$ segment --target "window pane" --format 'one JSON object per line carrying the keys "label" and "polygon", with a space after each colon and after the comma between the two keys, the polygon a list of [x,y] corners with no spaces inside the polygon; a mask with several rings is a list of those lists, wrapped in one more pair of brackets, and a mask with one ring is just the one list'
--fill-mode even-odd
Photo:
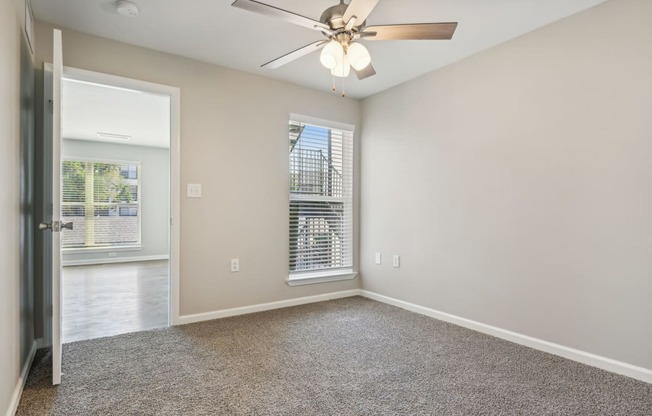
{"label": "window pane", "polygon": [[65,161],[62,166],[63,198],[63,220],[74,222],[74,230],[63,234],[63,248],[131,245],[140,243],[140,223],[139,182],[138,177],[139,165],[131,163],[115,163],[84,161]]}
{"label": "window pane", "polygon": [[290,233],[293,238],[290,245],[290,267],[291,271],[342,267],[346,266],[345,260],[342,256],[347,237],[343,219],[344,203],[328,202],[293,202],[290,207]]}
{"label": "window pane", "polygon": [[77,204],[73,205],[62,205],[62,220],[65,222],[73,222],[74,226],[73,230],[66,230],[62,235],[62,243],[64,248],[69,247],[84,247],[85,241],[85,206],[82,204]]}
{"label": "window pane", "polygon": [[289,135],[290,225],[290,252],[289,267],[291,272],[317,270],[348,267],[352,265],[352,132],[309,125],[290,121]]}
{"label": "window pane", "polygon": [[62,165],[62,183],[63,185],[62,202],[84,202],[85,198],[85,171],[86,167],[84,162],[72,161],[64,161]]}
{"label": "window pane", "polygon": [[111,245],[124,245],[135,244],[139,242],[139,221],[138,217],[118,217],[116,209],[116,215],[112,215],[107,217],[99,217],[95,219],[95,227],[94,242],[96,246]]}

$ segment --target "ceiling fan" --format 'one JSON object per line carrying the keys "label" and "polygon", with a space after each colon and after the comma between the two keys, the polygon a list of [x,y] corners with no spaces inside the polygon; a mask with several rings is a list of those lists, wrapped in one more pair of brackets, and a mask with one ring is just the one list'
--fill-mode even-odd
{"label": "ceiling fan", "polygon": [[319,21],[254,0],[236,0],[231,6],[279,19],[320,32],[328,39],[314,42],[262,65],[262,67],[274,69],[278,68],[308,54],[323,48],[320,57],[321,64],[331,71],[332,75],[338,77],[348,77],[352,68],[358,79],[362,80],[377,73],[371,63],[369,51],[358,41],[363,40],[450,40],[456,29],[458,22],[440,23],[398,24],[374,26],[366,26],[366,19],[380,0],[351,0],[348,5],[342,0],[337,5],[327,8],[323,13]]}

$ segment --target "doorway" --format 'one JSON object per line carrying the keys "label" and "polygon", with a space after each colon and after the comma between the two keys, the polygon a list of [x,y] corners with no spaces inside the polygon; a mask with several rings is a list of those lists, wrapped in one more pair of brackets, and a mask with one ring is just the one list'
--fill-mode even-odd
{"label": "doorway", "polygon": [[94,72],[65,68],[62,88],[61,205],[62,221],[73,223],[73,229],[62,234],[62,301],[61,318],[63,343],[163,327],[174,324],[178,313],[178,225],[171,218],[178,218],[178,89]]}

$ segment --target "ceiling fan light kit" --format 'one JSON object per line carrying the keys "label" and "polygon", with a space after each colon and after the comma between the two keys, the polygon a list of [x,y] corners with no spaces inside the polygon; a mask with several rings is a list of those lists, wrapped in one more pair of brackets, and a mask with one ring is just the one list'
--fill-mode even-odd
{"label": "ceiling fan light kit", "polygon": [[352,67],[356,70],[361,70],[368,66],[371,62],[371,57],[366,47],[361,44],[356,42],[348,45],[347,51],[347,55]]}
{"label": "ceiling fan light kit", "polygon": [[345,78],[349,76],[351,68],[351,65],[348,59],[347,59],[345,55],[344,58],[340,60],[335,68],[331,69],[331,74],[336,77],[338,77]]}
{"label": "ceiling fan light kit", "polygon": [[351,66],[356,70],[361,70],[367,67],[371,62],[371,57],[368,51],[362,44],[358,43],[344,44],[333,38],[323,49],[320,57],[320,61],[324,67],[331,70],[332,75],[339,77],[347,77],[350,72]]}
{"label": "ceiling fan light kit", "polygon": [[331,40],[322,50],[320,57],[320,61],[324,67],[331,70],[335,68],[342,59],[344,52],[343,48],[341,44],[335,40]]}
{"label": "ceiling fan light kit", "polygon": [[314,30],[322,33],[328,39],[314,42],[271,61],[261,66],[273,69],[277,68],[322,48],[320,61],[323,66],[331,71],[332,75],[338,77],[348,77],[352,68],[358,79],[361,80],[377,74],[372,65],[369,51],[358,41],[391,40],[451,40],[457,26],[457,22],[441,23],[399,24],[375,26],[366,26],[366,19],[380,0],[352,0],[346,5],[343,0],[323,12],[319,21],[254,0],[236,0],[231,6],[238,8],[276,18]]}

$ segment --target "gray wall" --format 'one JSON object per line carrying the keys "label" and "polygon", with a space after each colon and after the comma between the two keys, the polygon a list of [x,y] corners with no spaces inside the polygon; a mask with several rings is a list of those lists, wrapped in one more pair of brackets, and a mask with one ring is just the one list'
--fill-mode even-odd
{"label": "gray wall", "polygon": [[[81,253],[77,252],[72,253],[64,251],[63,260],[65,264],[93,262],[101,263],[108,260],[133,258],[138,259],[166,256],[168,252],[169,186],[169,150],[160,148],[117,144],[67,139],[63,141],[62,157],[80,160],[93,159],[141,162],[141,234],[142,246],[140,250],[120,251],[116,250],[110,251]],[[115,257],[109,257],[109,253],[115,253]]]}
{"label": "gray wall", "polygon": [[23,27],[25,5],[23,0],[0,2],[0,103],[0,201],[0,217],[3,223],[0,232],[0,413],[5,414],[11,406],[11,399],[19,381],[21,369],[28,358],[34,340],[33,327],[33,271],[32,267],[33,251],[33,176],[32,172],[34,145],[33,125],[34,115],[34,69],[31,53],[25,39]]}
{"label": "gray wall", "polygon": [[[64,29],[63,34],[64,64],[68,66],[180,87],[181,91],[181,212],[180,305],[181,315],[192,314],[351,289],[360,287],[358,280],[293,287],[285,285],[288,274],[289,230],[288,115],[294,113],[360,126],[360,102],[354,100],[244,73]],[[39,22],[37,26],[37,62],[51,61],[52,26]],[[189,199],[184,196],[186,183],[202,183],[203,199]],[[241,272],[230,273],[230,258],[239,258]]]}
{"label": "gray wall", "polygon": [[[647,368],[652,368],[652,139],[652,46],[652,3],[648,0],[619,0],[606,3],[372,97],[363,101],[361,244],[361,269],[364,289],[434,309]],[[401,269],[391,268],[391,254],[401,254]],[[382,266],[374,265],[374,251],[385,254]]]}

